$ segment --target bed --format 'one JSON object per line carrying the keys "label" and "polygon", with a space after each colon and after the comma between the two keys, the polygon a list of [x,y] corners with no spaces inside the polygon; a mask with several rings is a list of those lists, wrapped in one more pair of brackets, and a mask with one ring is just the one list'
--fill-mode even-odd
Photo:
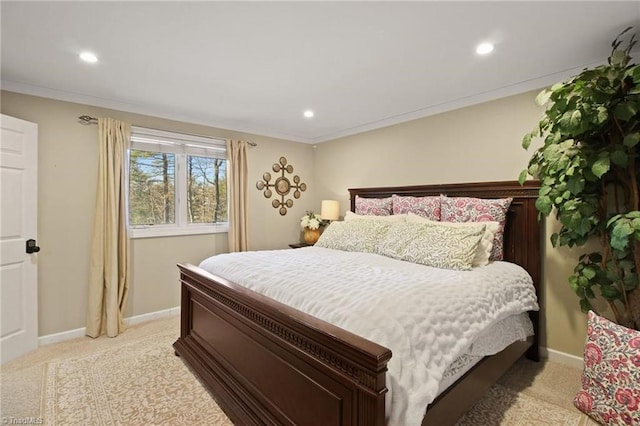
{"label": "bed", "polygon": [[[387,367],[392,355],[388,348],[309,315],[192,265],[179,265],[182,289],[181,316],[181,335],[174,345],[175,351],[190,367],[235,424],[383,425],[386,421],[385,408],[385,395],[387,391]],[[357,198],[382,198],[397,195],[418,197],[443,194],[453,197],[465,196],[494,199],[513,197],[507,216],[504,240],[504,259],[519,265],[529,273],[538,292],[540,281],[540,243],[542,235],[535,204],[539,186],[536,182],[528,182],[522,187],[516,182],[491,182],[482,183],[350,189],[352,212]],[[436,425],[453,424],[516,360],[525,355],[534,360],[538,359],[538,313],[530,312],[535,334],[526,340],[513,343],[496,355],[485,357],[440,394],[428,407],[422,423]]]}

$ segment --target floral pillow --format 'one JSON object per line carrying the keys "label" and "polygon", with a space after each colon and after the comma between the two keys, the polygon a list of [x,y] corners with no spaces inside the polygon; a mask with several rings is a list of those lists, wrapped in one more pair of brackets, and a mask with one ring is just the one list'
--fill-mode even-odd
{"label": "floral pillow", "polygon": [[453,197],[441,196],[441,221],[452,222],[473,222],[494,221],[499,223],[499,228],[495,235],[490,260],[502,260],[504,256],[503,242],[507,213],[513,198],[495,199],[485,199],[466,197]]}
{"label": "floral pillow", "polygon": [[355,220],[351,221],[336,221],[327,226],[316,243],[314,247],[323,247],[337,250],[361,252],[376,253],[378,241],[383,238],[392,223],[379,221],[367,220]]}
{"label": "floral pillow", "polygon": [[355,204],[355,213],[361,215],[366,215],[387,216],[392,214],[392,197],[382,198],[364,198],[356,195]]}
{"label": "floral pillow", "polygon": [[423,197],[403,196],[394,195],[392,197],[392,206],[394,215],[405,214],[410,212],[422,217],[436,221],[440,221],[441,215],[441,204],[439,196],[427,196]]}
{"label": "floral pillow", "polygon": [[440,225],[437,221],[430,224],[422,223],[400,222],[392,225],[378,246],[378,253],[387,256],[411,262],[444,269],[465,270],[471,269],[477,247],[485,231],[486,226],[482,223],[476,226],[460,228]]}
{"label": "floral pillow", "polygon": [[614,323],[589,310],[587,336],[584,353],[584,369],[582,377],[582,389],[577,394],[574,400],[574,405],[581,411],[585,413],[603,425],[640,425],[640,331],[633,330]]}

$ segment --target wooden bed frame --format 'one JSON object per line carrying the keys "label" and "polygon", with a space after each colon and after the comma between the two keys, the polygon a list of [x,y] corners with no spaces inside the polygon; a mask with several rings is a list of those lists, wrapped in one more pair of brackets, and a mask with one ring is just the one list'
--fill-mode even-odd
{"label": "wooden bed frame", "polygon": [[[391,350],[209,273],[193,265],[179,265],[181,285],[181,336],[173,345],[177,355],[181,356],[232,421],[239,425],[267,424],[302,425],[385,425],[386,366],[391,356]],[[535,207],[539,186],[537,182],[528,182],[522,187],[516,182],[490,182],[481,183],[350,189],[352,212],[356,196],[374,198],[387,197],[393,194],[419,196],[445,194],[451,196],[469,196],[481,198],[514,198],[509,211],[505,233],[505,259],[523,266],[532,276],[539,298],[541,270],[540,245],[542,234]],[[526,341],[514,343],[498,354],[483,359],[431,404],[422,425],[453,425],[512,364],[525,354],[531,359],[538,360],[538,313],[532,311],[531,316],[536,334]]]}

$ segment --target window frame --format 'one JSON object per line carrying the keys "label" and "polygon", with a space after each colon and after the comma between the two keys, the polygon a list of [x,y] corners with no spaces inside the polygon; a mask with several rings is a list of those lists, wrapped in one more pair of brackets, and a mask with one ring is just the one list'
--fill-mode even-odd
{"label": "window frame", "polygon": [[[143,238],[208,234],[225,233],[229,231],[228,222],[189,224],[187,218],[187,155],[223,159],[228,162],[226,152],[226,141],[222,139],[132,126],[130,144],[127,150],[125,181],[127,193],[126,199],[127,223],[130,238],[136,239]],[[165,152],[175,155],[174,206],[175,210],[174,215],[175,223],[171,224],[137,225],[130,225],[129,196],[129,183],[130,153],[131,149],[136,150],[155,152]],[[228,183],[227,168],[225,167],[226,178]],[[229,203],[227,196],[227,212]]]}

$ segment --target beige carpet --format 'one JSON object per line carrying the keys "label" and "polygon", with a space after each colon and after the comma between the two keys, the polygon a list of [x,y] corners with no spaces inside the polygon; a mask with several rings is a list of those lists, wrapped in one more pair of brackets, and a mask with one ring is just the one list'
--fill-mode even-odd
{"label": "beige carpet", "polygon": [[[225,425],[232,424],[173,351],[172,345],[179,333],[178,317],[153,321],[133,327],[117,338],[81,339],[45,346],[2,367],[0,379],[1,393],[1,415],[3,424],[15,424],[26,419],[32,424],[65,425]],[[572,407],[572,399],[579,386],[580,371],[553,362],[539,363],[520,360],[460,422],[458,426],[505,425],[597,425]]]}

